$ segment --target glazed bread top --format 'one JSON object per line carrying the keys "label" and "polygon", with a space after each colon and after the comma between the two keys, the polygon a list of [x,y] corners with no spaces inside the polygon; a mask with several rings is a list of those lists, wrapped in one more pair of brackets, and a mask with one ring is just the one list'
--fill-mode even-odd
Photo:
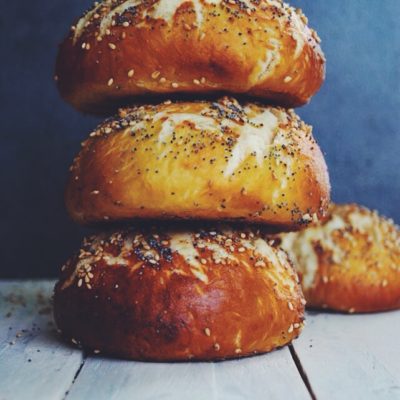
{"label": "glazed bread top", "polygon": [[318,146],[312,136],[311,129],[292,111],[249,103],[242,105],[233,99],[224,98],[217,102],[204,102],[166,103],[155,106],[144,106],[120,110],[119,115],[103,123],[93,132],[74,161],[66,194],[66,204],[71,215],[77,222],[86,223],[128,220],[135,218],[224,219],[264,223],[289,229],[298,228],[324,216],[329,203],[329,179],[324,159]]}
{"label": "glazed bread top", "polygon": [[109,113],[120,106],[152,97],[190,94],[196,97],[217,94],[244,94],[262,99],[271,104],[286,106],[298,106],[306,103],[322,84],[325,73],[325,60],[319,44],[320,40],[314,31],[308,28],[306,16],[279,0],[147,0],[107,0],[96,4],[72,28],[70,34],[60,47],[56,68],[56,77],[61,94],[69,102],[82,112]]}
{"label": "glazed bread top", "polygon": [[92,289],[92,275],[87,276],[89,271],[95,272],[97,266],[103,266],[111,268],[121,266],[130,266],[130,273],[149,271],[155,276],[159,275],[168,280],[173,275],[189,277],[199,283],[208,284],[219,275],[218,270],[218,265],[235,265],[245,270],[249,273],[259,273],[268,272],[269,279],[273,278],[274,286],[281,288],[289,296],[297,297],[298,292],[297,279],[292,267],[288,261],[287,254],[278,247],[273,247],[258,230],[244,225],[240,231],[231,229],[228,225],[220,225],[214,228],[204,225],[191,230],[187,230],[176,225],[170,228],[143,227],[124,229],[109,232],[105,231],[85,238],[81,248],[77,255],[69,260],[62,268],[63,277],[59,286],[61,291],[73,284],[79,288],[83,285],[87,289]]}

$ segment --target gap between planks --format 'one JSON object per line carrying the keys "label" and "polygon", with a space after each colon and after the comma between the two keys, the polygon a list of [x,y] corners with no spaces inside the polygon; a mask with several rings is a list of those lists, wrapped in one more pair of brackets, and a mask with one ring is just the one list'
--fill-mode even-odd
{"label": "gap between planks", "polygon": [[83,368],[87,358],[87,355],[84,351],[83,353],[83,357],[82,361],[73,378],[62,400],[66,400],[69,394],[71,389],[76,381],[79,375]]}
{"label": "gap between planks", "polygon": [[302,379],[307,389],[312,400],[317,400],[317,398],[313,390],[305,370],[302,365],[299,357],[292,343],[288,346],[293,360]]}

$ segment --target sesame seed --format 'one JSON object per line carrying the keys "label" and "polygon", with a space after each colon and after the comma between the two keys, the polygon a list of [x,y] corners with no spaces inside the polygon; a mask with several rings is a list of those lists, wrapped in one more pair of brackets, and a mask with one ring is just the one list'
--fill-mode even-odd
{"label": "sesame seed", "polygon": [[323,283],[327,284],[329,281],[329,280],[328,276],[323,276],[322,279]]}
{"label": "sesame seed", "polygon": [[292,81],[293,78],[290,76],[286,76],[284,79],[284,83],[290,83],[288,82]]}
{"label": "sesame seed", "polygon": [[115,50],[116,49],[116,45],[112,43],[109,43],[108,45],[111,50]]}
{"label": "sesame seed", "polygon": [[204,77],[203,76],[200,80],[201,83],[204,84],[206,83],[206,78]]}
{"label": "sesame seed", "polygon": [[110,78],[107,83],[108,86],[112,86],[114,81],[114,79],[112,78]]}
{"label": "sesame seed", "polygon": [[207,264],[207,260],[203,258],[202,257],[201,262],[203,265],[206,264]]}
{"label": "sesame seed", "polygon": [[209,328],[205,328],[204,331],[205,335],[209,337],[210,337],[211,333],[210,329]]}
{"label": "sesame seed", "polygon": [[214,346],[213,346],[216,351],[219,351],[220,349],[220,345],[217,343],[215,343]]}
{"label": "sesame seed", "polygon": [[235,349],[235,353],[238,354],[242,353],[242,350],[240,348],[236,348],[238,349]]}
{"label": "sesame seed", "polygon": [[153,79],[157,79],[160,74],[160,71],[154,71],[151,75],[151,76]]}
{"label": "sesame seed", "polygon": [[289,310],[293,311],[294,309],[293,304],[290,302],[288,302],[288,306]]}
{"label": "sesame seed", "polygon": [[175,82],[172,82],[171,86],[174,88],[178,88],[179,86],[179,84]]}
{"label": "sesame seed", "polygon": [[242,253],[245,252],[246,249],[244,247],[240,247],[239,249],[238,247],[238,252]]}
{"label": "sesame seed", "polygon": [[258,260],[255,264],[255,267],[266,267],[266,263],[262,260]]}
{"label": "sesame seed", "polygon": [[193,82],[195,85],[200,85],[200,81],[198,79],[194,79]]}
{"label": "sesame seed", "polygon": [[288,333],[292,333],[294,328],[293,324],[291,324],[288,330]]}
{"label": "sesame seed", "polygon": [[296,329],[300,328],[300,324],[298,323],[296,323],[293,325],[295,329]]}
{"label": "sesame seed", "polygon": [[355,308],[351,308],[347,311],[350,313],[354,313],[355,312]]}
{"label": "sesame seed", "polygon": [[382,286],[385,287],[388,285],[388,280],[384,279],[382,282]]}
{"label": "sesame seed", "polygon": [[77,286],[80,287],[81,287],[83,282],[82,278],[81,277],[78,281]]}
{"label": "sesame seed", "polygon": [[122,23],[123,27],[129,27],[129,22],[125,21],[124,23],[123,21],[123,25]]}
{"label": "sesame seed", "polygon": [[159,81],[161,83],[165,83],[166,82],[166,78],[165,77],[161,77]]}
{"label": "sesame seed", "polygon": [[76,339],[72,338],[71,341],[72,343],[77,345],[78,343],[78,341]]}
{"label": "sesame seed", "polygon": [[310,214],[307,213],[303,215],[302,219],[306,222],[311,222],[313,219]]}
{"label": "sesame seed", "polygon": [[96,195],[97,195],[101,192],[98,190],[93,190],[91,193],[91,194]]}
{"label": "sesame seed", "polygon": [[134,69],[130,69],[128,72],[128,77],[133,77],[134,73]]}
{"label": "sesame seed", "polygon": [[99,354],[100,352],[100,350],[96,349],[92,352],[94,352],[94,354]]}

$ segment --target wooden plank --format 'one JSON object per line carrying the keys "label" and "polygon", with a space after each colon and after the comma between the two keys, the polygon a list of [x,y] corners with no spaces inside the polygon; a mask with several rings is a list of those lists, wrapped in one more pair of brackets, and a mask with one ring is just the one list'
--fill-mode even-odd
{"label": "wooden plank", "polygon": [[50,303],[54,282],[47,281],[27,282],[4,282],[0,283],[0,399],[49,399],[54,400],[63,399],[83,361],[82,352],[66,345],[59,340],[55,331],[53,323]]}
{"label": "wooden plank", "polygon": [[287,347],[280,350],[261,356],[253,358],[234,361],[216,365],[216,377],[219,399],[239,400],[248,399],[289,399],[293,400],[300,399],[311,399],[291,356],[289,349]]}
{"label": "wooden plank", "polygon": [[400,399],[400,346],[399,342],[400,322],[400,312],[388,312],[379,314],[357,315],[350,315],[323,313],[308,313],[307,326],[300,338],[294,343],[294,348],[314,392],[317,398],[326,399],[386,399],[391,400]]}
{"label": "wooden plank", "polygon": [[287,398],[292,399],[309,399],[310,397],[287,348],[262,356],[247,359],[214,363],[145,363],[128,361],[110,360],[95,356],[87,359],[67,398],[69,400],[96,398],[96,400],[108,399],[129,400],[155,400],[160,399],[189,400],[238,400],[247,399],[258,400]]}

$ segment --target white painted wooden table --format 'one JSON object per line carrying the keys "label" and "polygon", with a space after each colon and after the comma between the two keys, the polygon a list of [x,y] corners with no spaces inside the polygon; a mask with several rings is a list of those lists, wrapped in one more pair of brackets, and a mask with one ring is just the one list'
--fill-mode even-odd
{"label": "white painted wooden table", "polygon": [[82,399],[120,399],[139,400],[162,399],[185,400],[246,399],[256,400],[275,399],[386,399],[391,400],[400,399],[400,312],[365,315],[350,315],[311,313],[307,314],[307,326],[300,338],[290,347],[265,355],[242,360],[213,363],[187,363],[161,364],[124,361],[89,355],[60,341],[53,325],[51,307],[52,281],[1,281],[0,286],[0,400],[39,399],[71,400]]}

